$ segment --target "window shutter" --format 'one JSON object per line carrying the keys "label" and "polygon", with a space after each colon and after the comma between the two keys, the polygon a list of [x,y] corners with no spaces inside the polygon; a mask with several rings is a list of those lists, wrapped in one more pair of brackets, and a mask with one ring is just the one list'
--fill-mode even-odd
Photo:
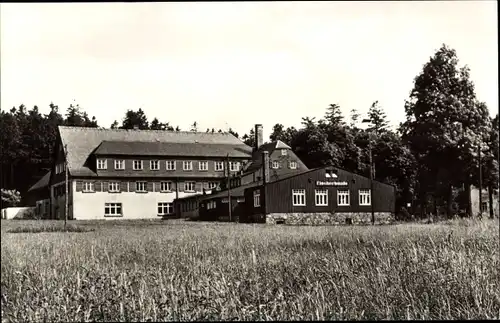
{"label": "window shutter", "polygon": [[176,184],[177,186],[176,182],[172,181],[170,181],[171,185],[170,183],[171,187],[171,190],[174,191],[176,190]]}
{"label": "window shutter", "polygon": [[94,188],[96,192],[102,192],[102,183],[98,181],[97,181],[95,182],[94,183]]}
{"label": "window shutter", "polygon": [[196,182],[195,185],[195,191],[200,192],[202,191],[202,183],[200,182]]}
{"label": "window shutter", "polygon": [[146,190],[149,192],[153,192],[153,182],[146,182]]}
{"label": "window shutter", "polygon": [[203,182],[203,187],[204,189],[208,189],[209,185],[209,182]]}
{"label": "window shutter", "polygon": [[120,182],[119,187],[120,185],[120,191],[128,192],[127,191],[127,182]]}
{"label": "window shutter", "polygon": [[183,191],[185,190],[185,183],[183,182],[179,182],[178,185],[179,189],[178,190],[182,192]]}
{"label": "window shutter", "polygon": [[76,190],[77,192],[81,192],[83,189],[83,182],[81,181],[76,181]]}
{"label": "window shutter", "polygon": [[102,185],[102,191],[104,192],[109,191],[109,186],[108,182],[103,181],[101,185]]}

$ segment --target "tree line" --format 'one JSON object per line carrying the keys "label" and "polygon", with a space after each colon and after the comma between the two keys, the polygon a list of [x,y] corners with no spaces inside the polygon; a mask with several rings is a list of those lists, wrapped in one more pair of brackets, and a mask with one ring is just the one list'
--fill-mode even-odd
{"label": "tree line", "polygon": [[[479,186],[479,165],[481,165],[482,186],[488,189],[490,203],[498,186],[498,113],[493,119],[489,114],[486,104],[477,99],[467,66],[460,67],[455,50],[443,45],[428,61],[414,81],[414,87],[404,105],[406,118],[395,131],[389,127],[385,111],[378,101],[373,102],[365,118],[356,110],[351,110],[349,117],[343,116],[339,104],[330,104],[322,118],[302,117],[301,128],[287,127],[280,123],[274,125],[270,140],[280,140],[286,143],[309,168],[331,165],[369,177],[371,169],[375,179],[395,186],[397,194],[396,206],[399,214],[408,215],[407,205],[410,204],[411,212],[423,216],[444,213],[451,216],[461,210],[471,216],[470,185]],[[95,117],[90,118],[78,105],[71,105],[62,116],[57,105],[50,103],[50,113],[42,115],[36,106],[28,111],[24,105],[0,113],[0,121],[2,160],[2,188],[19,190],[22,195],[50,169],[58,125],[90,127],[100,127]],[[121,124],[115,121],[109,128],[181,131],[180,127],[154,118],[150,123],[143,109],[127,110]],[[250,146],[254,145],[254,128],[240,138]],[[188,131],[201,131],[195,121]],[[371,150],[373,165],[370,169],[369,156]],[[229,128],[230,133],[239,138],[238,133]],[[205,132],[223,132],[212,128]]]}

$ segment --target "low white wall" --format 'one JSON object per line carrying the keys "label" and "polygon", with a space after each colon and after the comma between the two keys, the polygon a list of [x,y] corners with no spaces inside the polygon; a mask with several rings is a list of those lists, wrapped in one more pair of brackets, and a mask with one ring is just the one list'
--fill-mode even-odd
{"label": "low white wall", "polygon": [[35,207],[8,207],[10,208],[5,208],[1,210],[1,218],[4,219],[22,219],[31,214],[33,214],[34,211],[35,213]]}

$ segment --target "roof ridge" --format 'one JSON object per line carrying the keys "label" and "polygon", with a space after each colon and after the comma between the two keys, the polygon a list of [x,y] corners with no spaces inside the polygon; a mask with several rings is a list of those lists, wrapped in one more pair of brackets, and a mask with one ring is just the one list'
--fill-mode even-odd
{"label": "roof ridge", "polygon": [[232,135],[231,133],[226,131],[220,132],[213,132],[189,131],[185,130],[177,131],[153,129],[113,129],[94,127],[71,126],[59,125],[58,128],[75,129],[82,129],[96,131],[105,131],[128,132],[158,132],[162,133],[166,132],[173,133],[198,134],[219,135]]}
{"label": "roof ridge", "polygon": [[244,145],[251,148],[251,147],[247,145],[243,142],[239,143],[222,143],[218,142],[214,143],[200,142],[195,141],[193,142],[181,142],[183,143],[177,142],[165,141],[137,140],[102,140],[101,143],[105,143],[103,142],[110,143],[141,143],[150,144],[154,143],[171,144],[177,144],[181,145],[186,144],[210,145],[212,146],[215,145],[230,145],[235,146]]}

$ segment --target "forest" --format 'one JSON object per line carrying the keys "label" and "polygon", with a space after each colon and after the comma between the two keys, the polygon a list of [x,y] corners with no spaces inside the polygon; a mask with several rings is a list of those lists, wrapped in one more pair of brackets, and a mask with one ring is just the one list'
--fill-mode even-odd
{"label": "forest", "polygon": [[[370,173],[370,151],[373,159],[373,173],[376,180],[395,185],[397,193],[397,211],[403,217],[413,213],[418,217],[441,214],[451,217],[460,212],[471,217],[470,185],[488,189],[490,202],[498,188],[499,128],[498,113],[494,117],[490,115],[487,105],[476,97],[475,89],[467,66],[460,66],[456,51],[443,44],[423,66],[422,71],[415,77],[413,89],[404,104],[405,118],[394,131],[389,127],[386,113],[378,101],[372,102],[366,118],[361,118],[359,111],[351,110],[348,116],[343,115],[341,108],[338,104],[325,104],[327,110],[322,118],[303,117],[300,128],[286,127],[279,122],[275,124],[269,140],[280,140],[288,144],[309,168],[331,165],[369,177]],[[90,118],[78,104],[70,105],[63,114],[56,104],[50,103],[48,114],[41,114],[37,105],[30,110],[23,105],[0,111],[1,151],[1,189],[18,190],[22,197],[29,188],[50,169],[58,125],[108,128],[100,125],[95,117]],[[115,121],[109,128],[138,129],[151,129],[167,131],[180,131],[181,129],[155,117],[150,122],[143,109],[127,110],[121,122]],[[245,143],[253,145],[254,135],[252,130],[240,137]],[[220,129],[199,129],[194,121],[189,131],[222,132]],[[240,135],[229,129],[236,137]],[[493,217],[492,209],[489,216]]]}

